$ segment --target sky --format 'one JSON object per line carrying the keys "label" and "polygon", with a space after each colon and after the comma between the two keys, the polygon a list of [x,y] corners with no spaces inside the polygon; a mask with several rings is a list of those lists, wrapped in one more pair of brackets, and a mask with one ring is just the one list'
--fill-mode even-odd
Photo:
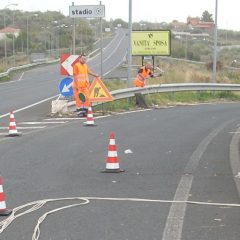
{"label": "sky", "polygon": [[[218,2],[217,26],[221,29],[226,29],[240,31],[240,16],[239,12],[240,2],[239,0],[166,0],[165,1],[161,0],[132,0],[132,22],[141,20],[153,22],[165,22],[169,23],[173,20],[177,20],[185,23],[188,16],[195,17],[201,17],[205,10],[212,14],[214,21],[215,19],[215,7],[216,1]],[[92,0],[70,1],[66,0],[0,0],[0,9],[4,8],[9,4],[19,4],[16,6],[9,6],[10,9],[15,9],[27,11],[59,11],[68,17],[69,13],[69,7],[73,1],[75,5],[99,5],[100,3],[105,6],[105,19],[107,20],[120,18],[127,22],[129,18],[129,0],[104,0],[100,1]]]}

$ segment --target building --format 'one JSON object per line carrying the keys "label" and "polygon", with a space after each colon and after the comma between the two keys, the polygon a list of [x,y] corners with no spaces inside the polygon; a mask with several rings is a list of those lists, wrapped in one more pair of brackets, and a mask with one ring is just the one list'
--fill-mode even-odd
{"label": "building", "polygon": [[186,23],[177,21],[178,20],[173,20],[171,23],[172,27],[173,25],[173,30],[176,31],[181,31],[179,32],[186,30],[187,30],[188,27]]}
{"label": "building", "polygon": [[198,29],[203,32],[207,32],[209,33],[213,32],[214,28],[214,22],[207,22],[201,21],[199,17],[188,17],[187,20],[187,24],[190,29]]}
{"label": "building", "polygon": [[4,28],[0,30],[0,40],[5,38],[7,34],[8,36],[8,34],[11,35],[15,35],[13,36],[18,37],[20,33],[21,30],[17,28],[9,27],[5,27],[7,28]]}

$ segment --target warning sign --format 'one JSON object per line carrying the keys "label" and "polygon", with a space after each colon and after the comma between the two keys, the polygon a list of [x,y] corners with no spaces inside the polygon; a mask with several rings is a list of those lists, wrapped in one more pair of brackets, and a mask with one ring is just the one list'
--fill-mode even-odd
{"label": "warning sign", "polygon": [[71,75],[72,77],[73,73],[73,66],[79,59],[79,55],[62,54],[61,57],[61,75]]}
{"label": "warning sign", "polygon": [[90,87],[89,91],[90,101],[93,102],[101,102],[112,101],[113,99],[112,95],[110,93],[104,84],[101,80],[100,78],[95,78]]}

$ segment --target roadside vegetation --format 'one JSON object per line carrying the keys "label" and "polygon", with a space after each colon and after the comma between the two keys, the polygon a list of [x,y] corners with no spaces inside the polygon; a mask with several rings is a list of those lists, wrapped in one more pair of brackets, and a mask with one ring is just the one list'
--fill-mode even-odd
{"label": "roadside vegetation", "polygon": [[[212,71],[207,69],[207,65],[205,64],[189,63],[176,60],[167,61],[161,58],[157,58],[157,65],[164,70],[164,74],[160,77],[154,78],[149,78],[146,85],[158,84],[181,83],[212,83]],[[225,102],[240,101],[240,92],[222,91],[217,92],[215,91],[195,91],[191,92],[187,91],[187,92],[166,93],[148,94],[143,96],[148,107],[156,108],[161,107],[191,104],[217,102]],[[132,110],[136,109],[136,97],[127,100],[123,99],[103,104],[105,110],[112,112],[119,111]],[[240,69],[226,69],[218,70],[217,79],[217,83],[227,83],[240,84]],[[119,89],[126,88],[126,82],[119,80],[106,80],[105,83],[107,87],[110,91]],[[100,110],[103,106],[98,106],[95,110]],[[140,59],[135,59],[135,61],[138,65]],[[136,70],[132,72],[132,76],[135,76]]]}

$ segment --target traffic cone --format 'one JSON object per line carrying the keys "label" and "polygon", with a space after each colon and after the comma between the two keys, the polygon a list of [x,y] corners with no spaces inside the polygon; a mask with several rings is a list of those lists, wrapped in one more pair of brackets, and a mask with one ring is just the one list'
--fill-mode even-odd
{"label": "traffic cone", "polygon": [[113,133],[110,134],[110,139],[108,149],[108,156],[106,162],[106,169],[101,172],[108,173],[117,173],[124,172],[124,170],[120,169],[118,156],[117,153],[117,148],[115,142],[115,134]]}
{"label": "traffic cone", "polygon": [[17,136],[21,136],[23,134],[19,132],[18,133],[15,120],[13,112],[10,112],[10,117],[9,128],[9,132],[7,136],[13,137]]}
{"label": "traffic cone", "polygon": [[92,107],[89,107],[88,110],[87,116],[87,120],[88,121],[84,122],[84,126],[96,126],[96,124],[94,122],[93,114]]}
{"label": "traffic cone", "polygon": [[6,208],[5,197],[3,190],[3,179],[0,175],[0,216],[7,216],[11,214],[12,212],[12,210]]}

